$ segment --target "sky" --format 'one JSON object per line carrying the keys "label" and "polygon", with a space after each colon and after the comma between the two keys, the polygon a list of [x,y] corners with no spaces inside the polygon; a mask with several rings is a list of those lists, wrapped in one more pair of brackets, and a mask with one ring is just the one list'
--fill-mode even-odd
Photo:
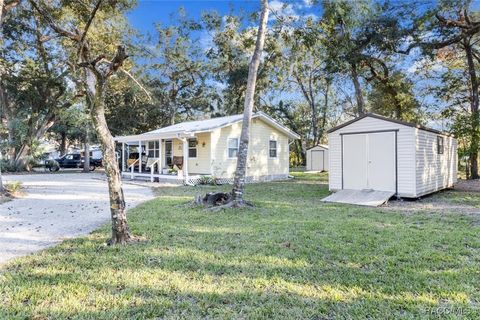
{"label": "sky", "polygon": [[154,24],[160,22],[163,24],[168,24],[170,20],[170,15],[176,12],[179,8],[183,7],[191,18],[198,18],[203,11],[215,10],[224,15],[232,10],[237,13],[243,9],[248,12],[258,11],[260,6],[259,1],[242,1],[238,0],[234,1],[210,0],[207,1],[197,0],[138,0],[138,6],[127,15],[133,27],[143,33],[152,33],[154,30]]}
{"label": "sky", "polygon": [[[154,25],[159,22],[163,25],[167,25],[171,23],[171,16],[181,8],[185,10],[189,18],[198,19],[204,11],[216,10],[221,16],[231,12],[238,14],[243,11],[249,13],[260,10],[260,0],[254,0],[170,0],[138,0],[138,6],[127,14],[129,20],[132,26],[142,34],[155,36],[155,30]],[[275,13],[270,15],[270,20],[283,13],[287,15],[305,15],[317,17],[321,16],[321,9],[318,5],[312,6],[310,0],[269,0],[269,6]],[[416,66],[413,62],[414,59],[407,59],[403,67],[408,74],[412,75]],[[203,39],[201,34],[199,41],[209,43],[208,40]],[[480,3],[480,0],[475,0],[474,3]],[[393,0],[396,1],[411,1],[409,0]],[[412,0],[413,5],[416,0]]]}

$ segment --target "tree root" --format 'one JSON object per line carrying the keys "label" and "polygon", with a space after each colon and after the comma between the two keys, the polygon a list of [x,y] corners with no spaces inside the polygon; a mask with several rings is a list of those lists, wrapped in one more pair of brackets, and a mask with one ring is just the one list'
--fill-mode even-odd
{"label": "tree root", "polygon": [[118,235],[117,237],[113,236],[107,241],[107,245],[109,246],[120,245],[127,245],[127,244],[132,242],[136,242],[134,237],[131,236],[129,232],[128,232],[119,237]]}
{"label": "tree root", "polygon": [[213,212],[217,212],[230,208],[254,208],[254,205],[245,201],[241,202],[236,202],[238,201],[231,200],[231,201],[219,206],[211,207],[208,209]]}
{"label": "tree root", "polygon": [[221,192],[217,193],[208,193],[204,196],[197,195],[192,203],[193,205],[206,207],[209,211],[216,212],[227,209],[232,208],[254,208],[253,204],[249,203],[245,201],[240,201],[234,200],[231,193],[223,193]]}

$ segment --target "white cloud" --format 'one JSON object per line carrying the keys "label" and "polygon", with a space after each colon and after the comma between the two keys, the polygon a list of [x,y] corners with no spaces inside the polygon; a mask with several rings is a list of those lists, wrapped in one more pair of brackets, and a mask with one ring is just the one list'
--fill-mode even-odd
{"label": "white cloud", "polygon": [[295,10],[292,4],[287,4],[281,1],[277,0],[273,0],[269,2],[269,7],[272,13],[270,16],[271,21],[272,20],[276,20],[277,18],[286,19],[294,19],[294,20],[298,19],[298,15]]}
{"label": "white cloud", "polygon": [[423,69],[428,70],[432,72],[441,72],[446,70],[444,64],[437,60],[432,60],[428,58],[424,57],[420,58],[422,59],[415,60],[407,69],[407,73],[413,74]]}
{"label": "white cloud", "polygon": [[303,5],[308,8],[312,7],[313,5],[313,0],[303,0]]}
{"label": "white cloud", "polygon": [[207,51],[213,47],[214,46],[213,41],[213,37],[211,33],[205,30],[203,30],[200,35],[199,40],[200,45],[202,49],[202,50]]}

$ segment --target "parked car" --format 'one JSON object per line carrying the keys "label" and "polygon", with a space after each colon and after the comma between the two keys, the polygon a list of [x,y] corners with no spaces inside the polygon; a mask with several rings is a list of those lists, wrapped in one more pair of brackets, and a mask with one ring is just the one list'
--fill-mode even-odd
{"label": "parked car", "polygon": [[[45,163],[45,167],[50,171],[57,171],[61,168],[83,168],[84,162],[84,158],[79,154],[66,154],[57,159],[51,160],[47,160]],[[98,159],[90,158],[90,171],[94,171],[98,167],[102,167],[102,159]]]}

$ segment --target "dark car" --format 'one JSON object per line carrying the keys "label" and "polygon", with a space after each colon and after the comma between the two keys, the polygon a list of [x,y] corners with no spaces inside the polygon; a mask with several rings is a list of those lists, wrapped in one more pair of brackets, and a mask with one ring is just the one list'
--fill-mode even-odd
{"label": "dark car", "polygon": [[[61,168],[83,168],[84,162],[83,157],[79,154],[66,154],[57,159],[51,160],[47,160],[45,163],[46,168],[50,171],[57,171]],[[94,171],[98,167],[102,166],[102,159],[96,159],[90,158],[90,171]]]}

